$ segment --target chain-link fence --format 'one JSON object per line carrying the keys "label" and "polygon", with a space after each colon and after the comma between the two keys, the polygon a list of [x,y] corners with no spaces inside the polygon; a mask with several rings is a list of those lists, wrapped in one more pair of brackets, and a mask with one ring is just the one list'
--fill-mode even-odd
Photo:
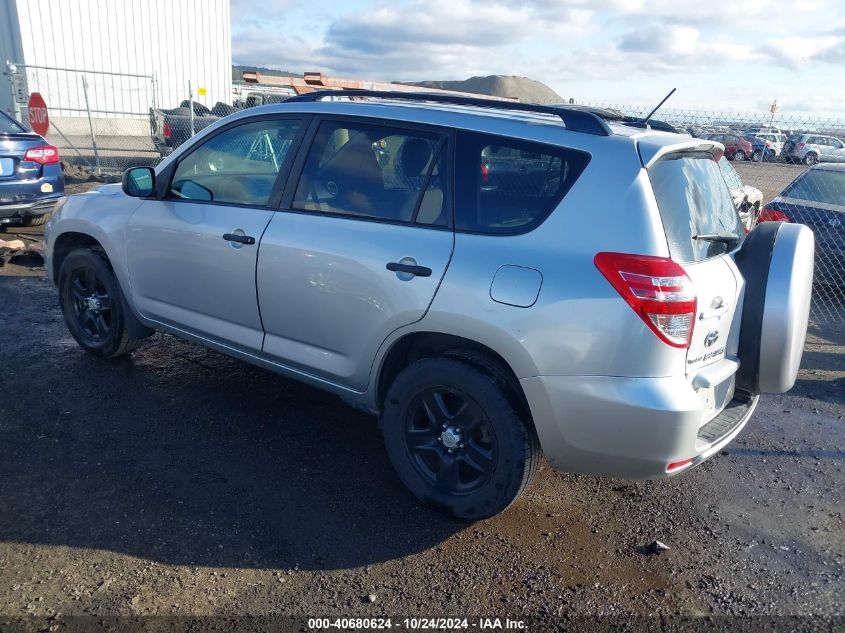
{"label": "chain-link fence", "polygon": [[[654,116],[658,129],[663,122],[683,134],[716,140],[726,147],[726,156],[720,165],[736,204],[751,226],[762,221],[778,220],[803,223],[812,228],[816,239],[815,277],[812,316],[816,322],[845,323],[845,119],[803,116],[787,116],[770,113],[755,115],[684,110],[661,109]],[[607,117],[625,120],[634,125],[648,115],[650,107],[595,105],[607,112]]]}
{"label": "chain-link fence", "polygon": [[40,93],[49,108],[50,126],[47,136],[49,142],[59,148],[66,165],[81,166],[97,171],[120,171],[129,166],[156,162],[159,156],[150,136],[150,112],[156,105],[156,86],[154,76],[7,63],[6,70],[15,91],[16,113],[24,123],[29,123],[29,114],[26,100],[31,93]]}

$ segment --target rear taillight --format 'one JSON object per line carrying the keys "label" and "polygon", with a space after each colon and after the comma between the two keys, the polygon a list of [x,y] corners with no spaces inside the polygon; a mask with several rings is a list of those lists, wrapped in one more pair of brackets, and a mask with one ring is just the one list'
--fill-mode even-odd
{"label": "rear taillight", "polygon": [[58,163],[60,159],[58,149],[50,144],[28,149],[25,154],[23,160],[38,163],[43,165],[48,164]]}
{"label": "rear taillight", "polygon": [[170,139],[172,134],[171,127],[166,121],[163,126],[163,131],[165,140],[166,139]]}
{"label": "rear taillight", "polygon": [[766,207],[765,206],[760,213],[757,219],[758,224],[763,222],[776,221],[791,222],[791,220],[784,212]]}
{"label": "rear taillight", "polygon": [[595,255],[594,262],[600,271],[653,332],[664,342],[674,347],[685,348],[689,346],[692,335],[696,310],[696,295],[692,282],[680,265],[669,258],[606,252]]}
{"label": "rear taillight", "polygon": [[798,147],[800,148],[798,149],[805,147],[805,143],[801,142],[803,143],[799,143]]}
{"label": "rear taillight", "polygon": [[487,165],[481,163],[480,165],[481,181],[483,184],[487,184],[489,180],[489,169]]}

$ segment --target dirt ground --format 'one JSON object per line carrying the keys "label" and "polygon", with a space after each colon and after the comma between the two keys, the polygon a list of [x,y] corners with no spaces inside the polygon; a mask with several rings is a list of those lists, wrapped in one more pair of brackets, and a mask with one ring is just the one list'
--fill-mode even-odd
{"label": "dirt ground", "polygon": [[[51,617],[135,615],[476,616],[526,619],[536,627],[580,616],[772,616],[771,627],[803,630],[820,624],[811,616],[840,617],[823,623],[822,630],[842,629],[845,613],[845,327],[812,328],[797,386],[785,396],[764,396],[752,421],[729,448],[697,469],[670,480],[643,482],[610,480],[558,473],[544,466],[523,499],[499,517],[473,524],[447,519],[420,506],[393,474],[374,419],[351,409],[332,396],[170,336],[156,335],[129,358],[107,363],[85,355],[68,334],[58,310],[55,290],[35,261],[0,269],[0,623],[49,625]],[[655,555],[648,546],[657,539],[671,548]],[[36,237],[34,229],[9,229]]]}

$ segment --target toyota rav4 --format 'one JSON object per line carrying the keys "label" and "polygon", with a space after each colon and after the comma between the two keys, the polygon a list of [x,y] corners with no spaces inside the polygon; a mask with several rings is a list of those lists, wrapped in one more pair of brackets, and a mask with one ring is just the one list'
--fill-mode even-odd
{"label": "toyota rav4", "polygon": [[803,225],[770,221],[746,234],[717,163],[725,148],[713,141],[606,122],[586,110],[423,94],[350,92],[328,102],[320,92],[233,114],[206,128],[153,169],[132,168],[122,182],[68,198],[48,226],[45,251],[67,327],[85,351],[108,359],[127,353],[155,330],[164,331],[327,390],[378,416],[390,459],[403,483],[427,505],[459,517],[477,519],[503,511],[525,490],[544,455],[555,469],[628,479],[676,476],[710,457],[742,431],[763,392],[785,392],[796,380],[808,322],[814,251],[813,233]]}

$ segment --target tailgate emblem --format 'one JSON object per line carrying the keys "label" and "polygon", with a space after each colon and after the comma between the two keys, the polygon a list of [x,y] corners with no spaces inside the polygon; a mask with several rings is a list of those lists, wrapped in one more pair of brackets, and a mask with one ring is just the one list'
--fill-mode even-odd
{"label": "tailgate emblem", "polygon": [[828,221],[828,223],[830,226],[835,228],[840,226],[841,222],[839,219],[833,218]]}
{"label": "tailgate emblem", "polygon": [[719,337],[719,332],[715,330],[708,332],[705,337],[704,342],[705,347],[710,347],[715,344]]}

